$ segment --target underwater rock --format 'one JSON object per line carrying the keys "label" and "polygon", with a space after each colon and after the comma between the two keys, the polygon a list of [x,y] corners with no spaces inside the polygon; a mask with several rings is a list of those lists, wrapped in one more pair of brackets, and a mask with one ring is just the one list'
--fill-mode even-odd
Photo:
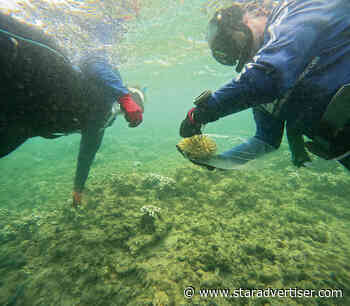
{"label": "underwater rock", "polygon": [[149,205],[141,207],[141,212],[143,213],[142,217],[141,215],[140,228],[146,232],[147,233],[154,233],[156,229],[155,224],[155,219],[156,217],[160,218],[160,208],[157,207],[152,205]]}
{"label": "underwater rock", "polygon": [[172,178],[153,173],[151,173],[146,175],[142,182],[142,186],[147,189],[153,189],[157,192],[157,197],[161,199],[165,197],[174,196],[178,195],[177,194],[176,181]]}
{"label": "underwater rock", "polygon": [[176,183],[174,179],[157,174],[153,173],[149,173],[151,174],[147,174],[143,180],[143,186],[147,188],[158,187],[162,188],[163,187],[167,185],[172,185]]}
{"label": "underwater rock", "polygon": [[0,269],[6,268],[17,269],[21,268],[22,267],[26,264],[26,260],[22,257],[17,255],[16,257],[7,256],[1,258],[0,265]]}
{"label": "underwater rock", "polygon": [[[17,215],[4,211],[4,218],[0,218],[0,237],[5,232],[13,238],[6,243],[0,243],[0,269],[3,274],[1,288],[10,293],[5,296],[0,294],[0,305],[5,305],[11,299],[17,305],[101,305],[218,305],[247,304],[249,300],[203,299],[196,296],[190,301],[184,300],[183,289],[189,284],[196,288],[260,288],[265,287],[344,288],[344,298],[337,303],[349,305],[349,265],[346,259],[350,251],[348,229],[349,211],[348,198],[339,197],[348,189],[350,180],[341,175],[336,183],[345,190],[330,199],[327,191],[322,194],[314,191],[314,186],[325,189],[332,177],[317,177],[306,172],[300,176],[303,187],[287,186],[291,179],[285,173],[256,171],[210,172],[189,164],[176,169],[172,178],[159,174],[143,171],[110,174],[110,167],[102,178],[96,175],[85,194],[87,204],[82,210],[73,210],[65,203],[66,197],[43,206],[37,212],[30,209]],[[30,281],[22,296],[19,280],[25,273]],[[256,303],[276,305],[282,302],[267,298]],[[286,304],[300,303],[294,299],[285,298]],[[330,299],[325,302],[334,305],[336,300]],[[20,258],[14,262],[10,258]]]}
{"label": "underwater rock", "polygon": [[168,295],[163,291],[157,291],[155,294],[152,304],[155,305],[170,305],[170,300]]}
{"label": "underwater rock", "polygon": [[137,217],[141,219],[139,219],[138,227],[135,231],[134,235],[130,237],[125,244],[126,246],[133,255],[140,255],[143,250],[147,248],[153,247],[157,244],[168,235],[171,228],[171,224],[167,222],[161,217],[160,212],[160,208],[156,207],[152,205],[147,205],[141,208],[141,216]]}
{"label": "underwater rock", "polygon": [[82,231],[82,237],[84,240],[84,242],[91,244],[98,244],[106,240],[106,235],[104,231],[98,228],[94,228],[94,229]]}
{"label": "underwater rock", "polygon": [[21,283],[23,284],[18,285],[18,287],[17,287],[14,295],[10,298],[5,306],[15,306],[17,303],[18,299],[19,299],[23,296],[26,283]]}
{"label": "underwater rock", "polygon": [[3,243],[5,243],[16,239],[17,234],[14,230],[14,229],[9,226],[5,226],[4,228],[0,230],[0,244]]}

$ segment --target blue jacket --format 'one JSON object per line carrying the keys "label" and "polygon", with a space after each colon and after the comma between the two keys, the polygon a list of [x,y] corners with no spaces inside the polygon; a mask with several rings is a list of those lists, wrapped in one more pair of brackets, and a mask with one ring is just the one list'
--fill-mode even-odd
{"label": "blue jacket", "polygon": [[96,154],[100,147],[104,135],[104,131],[106,124],[110,125],[112,108],[116,100],[129,93],[128,89],[124,85],[120,73],[111,66],[104,57],[94,55],[83,59],[81,66],[83,80],[90,84],[98,87],[101,95],[96,100],[96,95],[92,95],[93,101],[89,101],[96,111],[88,121],[87,127],[81,130],[82,135],[74,184],[74,189],[77,191],[82,191],[89,173],[90,168]]}
{"label": "blue jacket", "polygon": [[[263,44],[251,63],[246,65],[241,75],[213,93],[208,103],[210,110],[218,115],[216,119],[244,110],[251,107],[255,107],[281,99],[290,93],[289,97],[275,116],[276,120],[273,124],[273,133],[271,133],[271,124],[269,116],[254,116],[257,122],[259,138],[277,148],[282,138],[284,122],[292,123],[298,121],[303,132],[308,135],[312,136],[314,127],[321,117],[331,98],[342,85],[350,82],[350,74],[349,70],[350,56],[350,2],[346,0],[286,0],[274,9],[269,17],[265,31]],[[302,80],[298,81],[314,59],[318,59],[315,66],[308,71]],[[266,132],[263,131],[266,124]]]}
{"label": "blue jacket", "polygon": [[108,62],[103,54],[93,53],[93,54],[83,58],[81,61],[81,69],[85,76],[93,79],[99,83],[109,94],[111,99],[107,99],[106,103],[114,102],[115,100],[120,98],[129,92],[127,88],[123,84],[121,76],[118,70],[112,67]]}

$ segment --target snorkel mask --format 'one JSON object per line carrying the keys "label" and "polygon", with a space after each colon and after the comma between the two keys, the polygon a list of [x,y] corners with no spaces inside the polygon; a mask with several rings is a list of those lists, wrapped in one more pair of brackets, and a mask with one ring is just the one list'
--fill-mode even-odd
{"label": "snorkel mask", "polygon": [[240,74],[246,62],[250,59],[253,42],[253,36],[251,30],[242,21],[244,12],[240,5],[235,4],[225,9],[218,10],[210,21],[208,27],[207,38],[212,54],[216,61],[224,65],[232,66],[236,66],[236,71]]}

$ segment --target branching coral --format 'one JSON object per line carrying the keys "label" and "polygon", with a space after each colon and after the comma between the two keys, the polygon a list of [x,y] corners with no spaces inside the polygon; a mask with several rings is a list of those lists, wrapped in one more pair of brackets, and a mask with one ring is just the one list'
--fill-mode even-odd
{"label": "branching coral", "polygon": [[163,189],[170,186],[174,186],[176,184],[175,180],[169,177],[168,177],[153,173],[148,173],[150,174],[147,174],[143,181],[143,186],[147,188],[157,187],[159,189]]}
{"label": "branching coral", "polygon": [[155,216],[160,214],[160,208],[153,205],[146,205],[142,207],[140,208],[142,209],[140,209],[142,213],[148,215],[152,217],[156,217]]}

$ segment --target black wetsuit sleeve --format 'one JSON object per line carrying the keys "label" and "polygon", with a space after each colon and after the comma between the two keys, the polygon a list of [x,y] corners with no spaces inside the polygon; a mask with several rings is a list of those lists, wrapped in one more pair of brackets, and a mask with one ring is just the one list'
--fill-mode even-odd
{"label": "black wetsuit sleeve", "polygon": [[76,173],[74,183],[74,191],[78,192],[82,192],[83,189],[88,176],[91,165],[100,146],[101,145],[104,133],[104,129],[89,129],[82,132],[82,134],[78,159]]}

